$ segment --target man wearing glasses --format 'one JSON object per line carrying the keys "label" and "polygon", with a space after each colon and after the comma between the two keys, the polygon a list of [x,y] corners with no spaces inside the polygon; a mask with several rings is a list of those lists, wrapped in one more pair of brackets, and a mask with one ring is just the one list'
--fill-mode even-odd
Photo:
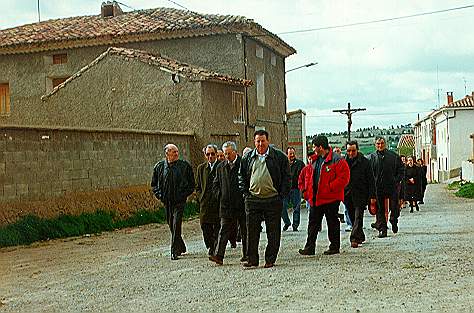
{"label": "man wearing glasses", "polygon": [[218,200],[214,193],[212,188],[218,162],[217,157],[217,146],[209,143],[203,150],[205,157],[207,161],[197,166],[195,188],[200,209],[200,223],[203,235],[204,242],[210,256],[214,255],[217,243],[218,234],[220,225]]}

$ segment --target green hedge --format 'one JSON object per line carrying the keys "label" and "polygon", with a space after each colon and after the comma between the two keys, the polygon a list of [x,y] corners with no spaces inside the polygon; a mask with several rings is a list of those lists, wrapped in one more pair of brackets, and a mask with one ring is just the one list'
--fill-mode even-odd
{"label": "green hedge", "polygon": [[[68,215],[62,215],[52,219],[48,219],[40,218],[34,215],[29,215],[22,218],[15,223],[0,227],[0,247],[3,247],[28,244],[38,241],[75,236],[80,236],[86,234],[94,234],[106,231],[128,227],[133,227],[153,223],[166,223],[166,221],[164,209],[152,210],[143,210],[136,211],[130,218],[119,220],[114,212],[99,210],[94,213],[84,213],[78,216]],[[188,202],[185,207],[183,216],[187,219],[195,216],[199,211],[198,205],[193,202]]]}
{"label": "green hedge", "polygon": [[461,184],[458,191],[454,193],[456,194],[455,195],[459,197],[470,198],[474,198],[474,183],[463,183],[465,184]]}

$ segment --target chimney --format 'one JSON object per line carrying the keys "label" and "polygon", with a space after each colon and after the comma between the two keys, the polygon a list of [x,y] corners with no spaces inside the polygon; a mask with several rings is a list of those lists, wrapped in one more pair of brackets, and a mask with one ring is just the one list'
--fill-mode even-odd
{"label": "chimney", "polygon": [[453,103],[453,92],[447,92],[447,103],[448,105],[452,103]]}
{"label": "chimney", "polygon": [[115,1],[109,1],[105,2],[102,2],[101,9],[101,17],[115,17],[123,14],[123,12],[120,7],[118,3]]}

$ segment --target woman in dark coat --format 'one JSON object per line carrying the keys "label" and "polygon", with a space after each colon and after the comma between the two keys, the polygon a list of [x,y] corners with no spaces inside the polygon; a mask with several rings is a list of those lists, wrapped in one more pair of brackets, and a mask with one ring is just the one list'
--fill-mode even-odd
{"label": "woman in dark coat", "polygon": [[418,202],[419,201],[422,187],[421,168],[415,165],[413,156],[408,156],[405,171],[403,182],[404,186],[405,198],[409,203],[410,207],[410,213],[413,213],[414,206],[418,212],[419,211]]}

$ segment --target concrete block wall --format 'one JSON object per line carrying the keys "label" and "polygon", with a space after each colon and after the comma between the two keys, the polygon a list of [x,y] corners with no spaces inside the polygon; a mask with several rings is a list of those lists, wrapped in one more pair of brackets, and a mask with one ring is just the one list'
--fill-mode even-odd
{"label": "concrete block wall", "polygon": [[187,160],[193,136],[142,132],[79,130],[61,129],[17,128],[0,128],[0,203],[15,202],[26,200],[44,200],[73,193],[112,189],[123,187],[149,184],[154,164],[164,157],[163,146],[169,142],[177,143],[183,158]]}

